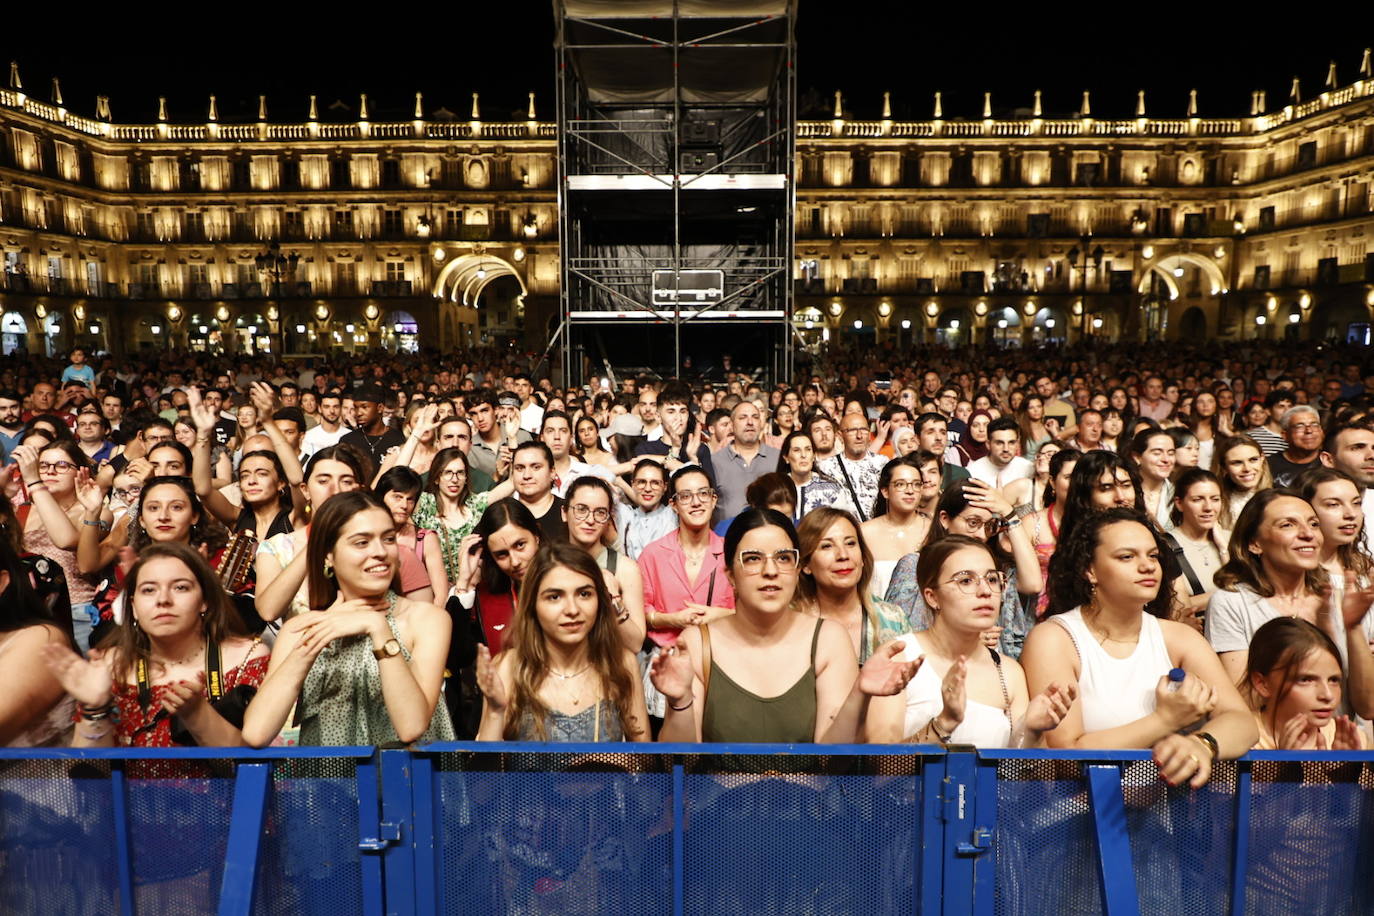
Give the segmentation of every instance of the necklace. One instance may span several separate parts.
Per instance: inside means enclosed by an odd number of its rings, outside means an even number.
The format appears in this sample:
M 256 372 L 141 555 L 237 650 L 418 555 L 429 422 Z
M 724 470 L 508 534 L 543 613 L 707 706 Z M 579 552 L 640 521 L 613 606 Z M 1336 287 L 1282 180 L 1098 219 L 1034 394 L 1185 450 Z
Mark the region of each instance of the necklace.
M 189 665 L 196 661 L 204 652 L 205 646 L 203 641 L 190 655 L 185 658 L 176 660 L 164 659 L 160 659 L 150 654 L 150 659 L 156 664 L 160 665 L 165 669 L 169 669 L 173 667 L 180 666 Z
M 580 707 L 581 690 L 572 688 L 571 682 L 579 678 L 590 669 L 592 663 L 588 662 L 584 667 L 572 673 L 564 673 L 553 670 L 552 668 L 548 669 L 548 673 L 562 681 L 574 708 Z
M 1100 629 L 1084 619 L 1085 625 L 1089 631 L 1100 644 L 1104 646 L 1106 642 L 1113 642 L 1125 645 L 1135 644 L 1139 643 L 1140 633 L 1139 627 L 1132 636 L 1125 638 L 1112 636 L 1103 629 L 1102 635 L 1098 635 Z

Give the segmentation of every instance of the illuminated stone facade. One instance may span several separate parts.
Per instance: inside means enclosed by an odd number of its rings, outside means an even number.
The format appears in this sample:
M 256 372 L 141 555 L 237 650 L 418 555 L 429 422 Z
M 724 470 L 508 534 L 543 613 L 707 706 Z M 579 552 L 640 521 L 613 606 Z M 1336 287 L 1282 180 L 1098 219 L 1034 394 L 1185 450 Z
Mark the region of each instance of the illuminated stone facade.
M 839 97 L 834 120 L 798 123 L 796 327 L 809 342 L 851 334 L 914 342 L 1022 344 L 1090 335 L 1115 340 L 1338 336 L 1361 332 L 1373 307 L 1374 82 L 1366 63 L 1359 81 L 1273 111 L 1257 93 L 1250 117 L 1226 118 L 1152 118 L 1094 120 L 1087 107 L 1073 118 L 1044 119 L 1038 104 L 1015 119 L 945 120 L 937 99 L 931 121 L 847 119 Z M 127 125 L 80 116 L 66 109 L 55 86 L 50 102 L 29 97 L 12 72 L 10 89 L 0 91 L 0 327 L 5 351 L 58 352 L 76 343 L 120 353 L 177 346 L 216 352 L 308 354 L 336 348 L 459 346 L 517 338 L 540 347 L 558 303 L 556 126 L 530 112 L 527 121 L 485 122 L 475 100 L 467 121 L 416 103 L 412 120 L 372 121 L 365 96 L 347 110 L 319 112 L 312 98 L 304 121 L 270 121 L 264 104 L 255 123 L 222 123 L 211 104 L 203 122 Z
M 1333 76 L 1320 96 L 1271 111 L 1257 92 L 1248 118 L 1198 118 L 1195 96 L 1182 119 L 1148 118 L 1143 94 L 1132 120 L 1096 120 L 1087 97 L 1077 118 L 1043 119 L 1039 102 L 1014 120 L 993 119 L 988 99 L 981 120 L 946 120 L 937 94 L 929 122 L 850 121 L 838 95 L 834 119 L 799 124 L 796 318 L 807 339 L 855 334 L 908 341 L 1019 344 L 1092 335 L 1113 340 L 1366 336 L 1374 301 L 1374 87 L 1367 51 L 1359 81 L 1339 88 Z
M 309 354 L 331 349 L 458 347 L 520 336 L 526 306 L 556 301 L 558 276 L 553 125 L 530 118 L 520 122 L 484 123 L 475 96 L 469 121 L 442 111 L 426 114 L 419 96 L 410 121 L 370 121 L 366 96 L 344 115 L 309 104 L 307 119 L 292 124 L 268 121 L 264 106 L 257 123 L 220 123 L 212 100 L 203 124 L 125 125 L 82 117 L 64 109 L 56 86 L 51 103 L 29 98 L 12 73 L 10 90 L 0 92 L 0 329 L 6 351 L 57 352 L 76 344 L 123 352 L 179 346 L 211 352 Z

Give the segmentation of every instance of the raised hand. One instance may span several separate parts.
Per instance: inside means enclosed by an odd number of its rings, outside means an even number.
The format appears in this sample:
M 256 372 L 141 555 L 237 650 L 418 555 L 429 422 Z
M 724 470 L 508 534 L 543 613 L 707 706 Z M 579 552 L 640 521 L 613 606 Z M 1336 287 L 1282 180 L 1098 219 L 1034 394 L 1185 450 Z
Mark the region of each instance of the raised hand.
M 412 419 L 412 434 L 422 439 L 428 434 L 433 432 L 439 424 L 438 412 L 439 404 L 430 404 L 421 409 Z
M 87 512 L 98 515 L 104 509 L 105 499 L 105 493 L 98 482 L 85 467 L 77 471 L 75 486 L 75 494 L 78 501 Z
M 213 411 L 203 402 L 200 390 L 195 385 L 186 388 L 188 411 L 198 432 L 205 434 L 212 434 L 218 422 L 218 420 Z
M 249 393 L 251 402 L 257 410 L 260 421 L 265 423 L 271 420 L 273 414 L 277 408 L 278 401 L 276 392 L 269 383 L 260 381 L 251 383 Z
M 997 517 L 1002 517 L 1011 513 L 1013 506 L 1000 489 L 991 486 L 985 482 L 974 478 L 964 481 L 964 494 L 969 504 L 987 511 Z
M 1062 686 L 1054 681 L 1043 692 L 1030 701 L 1025 716 L 1026 729 L 1037 733 L 1053 730 L 1065 717 L 1078 695 L 1077 686 L 1072 683 Z
M 154 474 L 153 466 L 145 457 L 139 457 L 129 461 L 126 465 L 123 473 L 138 479 L 141 484 L 145 484 Z
M 924 656 L 907 663 L 898 659 L 906 647 L 901 641 L 893 640 L 876 650 L 860 669 L 857 685 L 862 693 L 869 696 L 891 696 L 901 692 L 923 664 Z
M 84 706 L 97 707 L 107 705 L 112 700 L 112 677 L 106 664 L 98 659 L 84 659 L 66 646 L 50 643 L 40 649 L 41 657 L 67 694 L 71 696 Z
M 649 670 L 651 684 L 674 706 L 683 706 L 692 696 L 692 690 L 695 676 L 687 649 L 681 644 L 663 649 L 652 661 Z
M 460 564 L 459 575 L 454 587 L 458 593 L 476 588 L 482 574 L 482 558 L 480 548 L 482 541 L 481 536 L 476 534 L 468 534 L 460 542 L 459 548 Z
M 477 646 L 477 658 L 476 679 L 477 685 L 493 711 L 504 711 L 510 702 L 509 690 L 500 676 L 489 649 L 484 643 Z
M 20 471 L 23 481 L 35 482 L 41 479 L 37 466 L 39 454 L 38 448 L 31 444 L 23 444 L 13 449 L 10 453 Z

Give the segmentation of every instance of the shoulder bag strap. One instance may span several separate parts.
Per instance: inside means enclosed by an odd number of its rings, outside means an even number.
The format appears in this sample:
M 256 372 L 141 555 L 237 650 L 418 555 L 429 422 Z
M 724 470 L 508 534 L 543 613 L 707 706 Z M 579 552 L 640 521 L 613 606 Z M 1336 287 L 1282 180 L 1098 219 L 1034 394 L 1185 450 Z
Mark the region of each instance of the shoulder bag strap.
M 702 640 L 703 704 L 708 691 L 712 664 L 711 644 L 708 624 L 701 624 L 699 628 Z
M 1012 719 L 1012 707 L 1010 695 L 1005 673 L 999 653 L 990 647 L 988 649 L 998 673 L 999 680 L 1004 699 L 1004 711 L 1009 723 L 1014 727 L 1014 723 Z
M 1183 574 L 1189 583 L 1194 596 L 1202 594 L 1206 591 L 1201 583 L 1199 578 L 1188 561 L 1182 547 L 1174 537 L 1169 532 L 1163 532 L 1164 539 L 1169 544 L 1174 556 L 1180 565 Z
M 843 452 L 836 456 L 838 466 L 844 479 L 844 483 L 852 498 L 861 522 L 868 521 L 867 515 L 862 505 L 850 476 L 844 464 Z

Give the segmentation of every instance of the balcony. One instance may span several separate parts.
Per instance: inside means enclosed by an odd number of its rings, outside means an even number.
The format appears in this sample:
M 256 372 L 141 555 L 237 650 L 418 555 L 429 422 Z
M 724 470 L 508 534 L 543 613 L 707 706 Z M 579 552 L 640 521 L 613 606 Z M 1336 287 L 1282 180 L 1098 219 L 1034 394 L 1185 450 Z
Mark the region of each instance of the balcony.
M 388 280 L 386 281 L 372 281 L 370 285 L 370 295 L 381 297 L 396 297 L 412 295 L 412 285 L 410 280 Z

